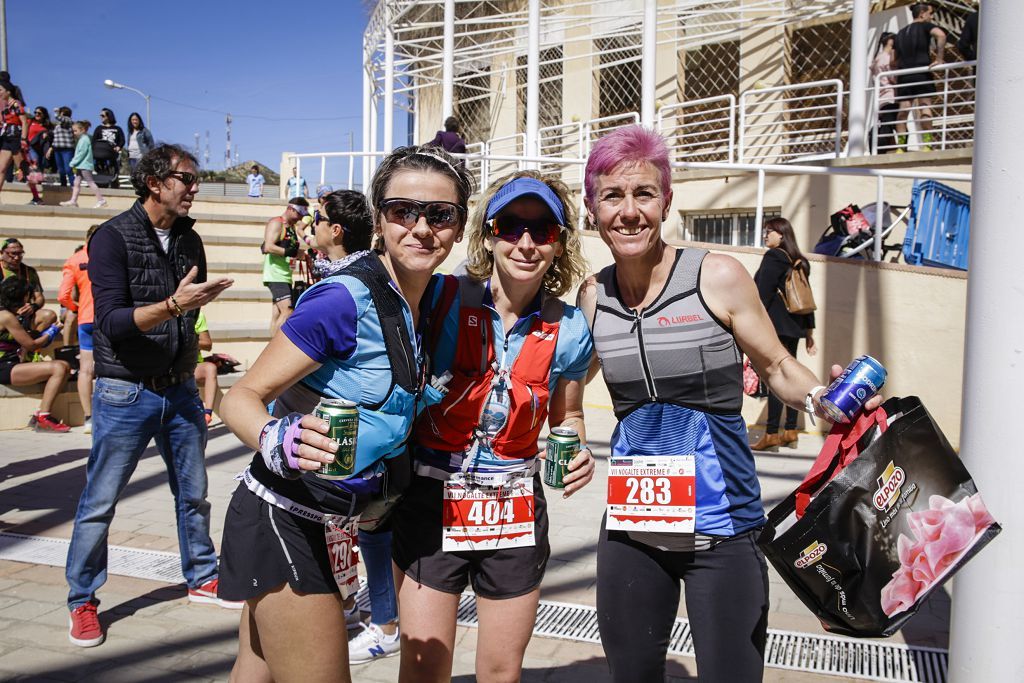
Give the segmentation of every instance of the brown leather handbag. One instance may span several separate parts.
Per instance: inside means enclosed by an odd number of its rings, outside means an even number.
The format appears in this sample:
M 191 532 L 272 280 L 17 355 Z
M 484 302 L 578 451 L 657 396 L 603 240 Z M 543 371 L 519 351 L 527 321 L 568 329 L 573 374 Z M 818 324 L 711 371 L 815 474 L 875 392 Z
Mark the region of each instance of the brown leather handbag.
M 809 284 L 805 270 L 799 267 L 801 260 L 793 262 L 791 258 L 791 265 L 785 281 L 784 289 L 779 290 L 788 312 L 792 314 L 807 314 L 816 310 L 816 306 L 811 288 Z

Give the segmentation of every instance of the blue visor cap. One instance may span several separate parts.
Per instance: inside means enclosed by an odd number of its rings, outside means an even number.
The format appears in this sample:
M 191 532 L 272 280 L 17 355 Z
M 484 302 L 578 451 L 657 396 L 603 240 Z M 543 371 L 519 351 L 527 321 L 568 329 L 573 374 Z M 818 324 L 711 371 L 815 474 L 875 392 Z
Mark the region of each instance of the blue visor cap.
M 497 191 L 488 204 L 485 220 L 490 220 L 511 202 L 521 197 L 528 196 L 534 196 L 542 200 L 551 211 L 559 225 L 565 226 L 566 222 L 562 202 L 551 188 L 543 182 L 531 177 L 518 177 L 507 183 Z

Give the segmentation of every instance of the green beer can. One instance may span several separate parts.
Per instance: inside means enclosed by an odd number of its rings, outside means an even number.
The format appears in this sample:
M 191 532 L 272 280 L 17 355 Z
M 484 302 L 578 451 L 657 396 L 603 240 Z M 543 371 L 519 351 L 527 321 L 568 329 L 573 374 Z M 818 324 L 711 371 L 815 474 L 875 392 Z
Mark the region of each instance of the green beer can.
M 329 424 L 327 436 L 337 442 L 339 446 L 333 462 L 323 463 L 315 473 L 319 478 L 335 480 L 346 479 L 354 474 L 358 428 L 358 408 L 355 402 L 339 399 L 322 398 L 313 414 Z
M 576 430 L 565 427 L 553 427 L 547 439 L 544 472 L 544 483 L 550 487 L 560 489 L 564 488 L 564 478 L 568 471 L 568 465 L 580 450 L 580 440 Z

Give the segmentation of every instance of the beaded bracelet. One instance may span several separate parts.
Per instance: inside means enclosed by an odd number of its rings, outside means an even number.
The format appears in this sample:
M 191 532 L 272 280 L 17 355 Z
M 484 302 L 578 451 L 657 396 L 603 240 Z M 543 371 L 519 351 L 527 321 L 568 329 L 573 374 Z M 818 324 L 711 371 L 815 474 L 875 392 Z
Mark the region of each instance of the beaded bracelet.
M 181 317 L 184 313 L 183 309 L 180 306 L 176 300 L 175 295 L 170 295 L 169 299 L 172 303 L 177 313 L 177 317 Z

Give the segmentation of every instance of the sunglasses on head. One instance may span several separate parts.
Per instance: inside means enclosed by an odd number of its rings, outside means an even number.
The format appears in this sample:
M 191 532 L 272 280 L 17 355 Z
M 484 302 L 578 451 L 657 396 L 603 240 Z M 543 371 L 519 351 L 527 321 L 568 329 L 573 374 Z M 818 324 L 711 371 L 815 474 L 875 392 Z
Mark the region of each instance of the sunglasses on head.
M 168 177 L 172 177 L 179 180 L 187 187 L 191 187 L 196 184 L 199 178 L 198 175 L 188 172 L 174 171 L 168 174 Z
M 498 215 L 487 223 L 488 234 L 511 243 L 518 243 L 524 234 L 528 232 L 535 245 L 546 245 L 557 241 L 563 228 L 551 218 L 527 219 L 511 214 Z
M 433 229 L 446 229 L 458 227 L 465 208 L 456 204 L 442 201 L 430 202 L 421 202 L 414 200 L 402 198 L 386 199 L 379 203 L 378 207 L 388 222 L 397 224 L 409 230 L 415 227 L 421 217 L 425 218 L 428 225 Z

